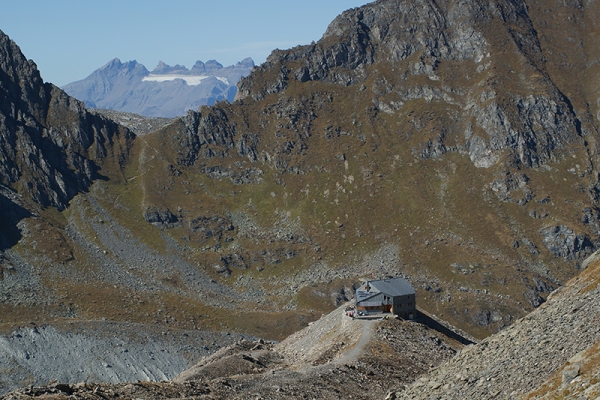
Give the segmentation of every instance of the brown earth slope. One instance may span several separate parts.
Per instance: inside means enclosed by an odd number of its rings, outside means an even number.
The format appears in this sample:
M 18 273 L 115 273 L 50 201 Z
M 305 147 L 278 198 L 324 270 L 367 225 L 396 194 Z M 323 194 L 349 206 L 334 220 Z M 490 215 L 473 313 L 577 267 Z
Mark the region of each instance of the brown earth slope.
M 352 320 L 343 313 L 343 307 L 321 318 L 277 345 L 260 341 L 241 341 L 208 357 L 170 382 L 109 385 L 92 383 L 71 385 L 60 384 L 22 389 L 6 395 L 6 400 L 36 397 L 61 399 L 70 396 L 87 399 L 108 398 L 286 398 L 360 398 L 428 399 L 451 398 L 490 399 L 540 398 L 547 399 L 562 398 L 593 399 L 598 394 L 598 340 L 600 332 L 600 262 L 598 252 L 584 272 L 553 293 L 545 304 L 501 332 L 491 336 L 479 343 L 464 348 L 454 340 L 420 323 L 394 320 Z

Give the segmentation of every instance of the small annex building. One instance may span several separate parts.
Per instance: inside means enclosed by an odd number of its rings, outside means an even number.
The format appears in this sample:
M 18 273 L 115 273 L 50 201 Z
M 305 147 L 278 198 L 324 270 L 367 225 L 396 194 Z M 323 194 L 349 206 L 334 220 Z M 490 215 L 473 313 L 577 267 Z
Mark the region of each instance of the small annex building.
M 415 291 L 411 284 L 403 278 L 398 277 L 388 279 L 368 281 L 357 289 L 355 294 L 355 305 L 357 312 L 362 312 L 367 314 L 390 313 L 397 315 L 405 319 L 414 319 L 416 316 L 416 302 Z

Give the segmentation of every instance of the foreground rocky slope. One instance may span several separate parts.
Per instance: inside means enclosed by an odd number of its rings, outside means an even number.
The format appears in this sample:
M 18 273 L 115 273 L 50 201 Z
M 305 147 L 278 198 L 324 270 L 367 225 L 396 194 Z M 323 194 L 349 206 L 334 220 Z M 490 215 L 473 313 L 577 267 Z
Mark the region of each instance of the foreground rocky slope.
M 396 320 L 353 320 L 345 315 L 342 307 L 314 322 L 308 327 L 277 344 L 261 341 L 242 341 L 220 350 L 169 382 L 110 385 L 95 384 L 55 385 L 20 390 L 7 395 L 6 399 L 26 398 L 49 395 L 64 398 L 69 395 L 85 398 L 174 398 L 178 397 L 223 399 L 228 398 L 280 398 L 301 399 L 309 397 L 323 399 L 352 398 L 383 398 L 387 393 L 391 381 L 397 384 L 408 383 L 426 371 L 452 356 L 462 345 L 444 335 L 417 322 L 403 322 Z
M 532 392 L 527 398 L 542 398 L 553 389 L 558 397 L 570 392 L 569 398 L 595 398 L 592 394 L 597 392 L 598 375 L 600 371 L 594 351 L 600 342 L 600 263 L 596 257 L 586 270 L 562 288 L 551 294 L 548 301 L 533 312 L 499 333 L 485 339 L 477 345 L 465 350 L 435 371 L 425 375 L 407 389 L 396 393 L 396 398 L 409 399 L 469 398 L 474 399 L 496 398 L 501 399 L 514 399 Z M 583 365 L 587 367 L 588 377 L 578 379 Z M 547 380 L 552 380 L 549 384 L 542 386 Z M 558 374 L 558 381 L 553 375 Z M 555 398 L 550 395 L 545 398 Z
M 74 385 L 56 384 L 49 386 L 24 389 L 7 394 L 6 399 L 17 399 L 51 395 L 58 399 L 73 395 L 79 398 L 229 398 L 355 398 L 422 399 L 459 398 L 479 399 L 552 398 L 596 398 L 600 384 L 597 348 L 600 342 L 600 256 L 596 253 L 583 273 L 552 294 L 545 304 L 501 332 L 464 348 L 455 340 L 433 329 L 421 322 L 406 322 L 395 320 L 353 320 L 343 314 L 343 307 L 322 318 L 278 344 L 261 341 L 242 341 L 216 352 L 169 382 L 110 385 L 83 383 Z

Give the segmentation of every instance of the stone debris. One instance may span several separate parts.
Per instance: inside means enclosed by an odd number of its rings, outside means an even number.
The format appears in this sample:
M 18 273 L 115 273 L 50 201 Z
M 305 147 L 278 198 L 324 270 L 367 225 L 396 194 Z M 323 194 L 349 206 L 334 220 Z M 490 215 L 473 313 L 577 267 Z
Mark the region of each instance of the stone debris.
M 267 342 L 263 340 L 241 340 L 212 354 L 170 381 L 111 384 L 55 384 L 25 388 L 7 394 L 4 399 L 18 399 L 49 396 L 72 396 L 85 399 L 114 398 L 205 398 L 218 399 L 281 398 L 299 399 L 312 398 L 324 399 L 355 398 L 384 398 L 389 392 L 390 383 L 395 387 L 408 384 L 422 374 L 453 356 L 463 346 L 454 340 L 417 322 L 406 322 L 395 319 L 360 320 L 348 318 L 343 311 L 346 304 L 280 343 Z
M 573 357 L 599 343 L 600 337 L 600 263 L 594 262 L 579 276 L 571 280 L 565 287 L 553 292 L 548 301 L 527 316 L 516 321 L 513 325 L 473 346 L 467 347 L 451 360 L 430 373 L 421 377 L 413 384 L 395 394 L 397 399 L 438 399 L 442 398 L 487 399 L 494 393 L 496 399 L 513 399 L 526 394 L 544 383 Z M 561 379 L 563 385 L 567 385 L 576 380 L 581 370 L 580 362 L 573 362 L 562 370 Z

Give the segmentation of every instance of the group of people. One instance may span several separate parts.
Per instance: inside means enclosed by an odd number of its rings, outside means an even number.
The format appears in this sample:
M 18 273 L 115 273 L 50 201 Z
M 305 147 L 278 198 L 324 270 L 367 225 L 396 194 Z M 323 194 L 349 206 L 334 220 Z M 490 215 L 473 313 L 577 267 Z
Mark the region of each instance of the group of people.
M 351 317 L 353 319 L 355 318 L 356 312 L 355 308 L 347 308 L 345 311 L 346 316 Z

